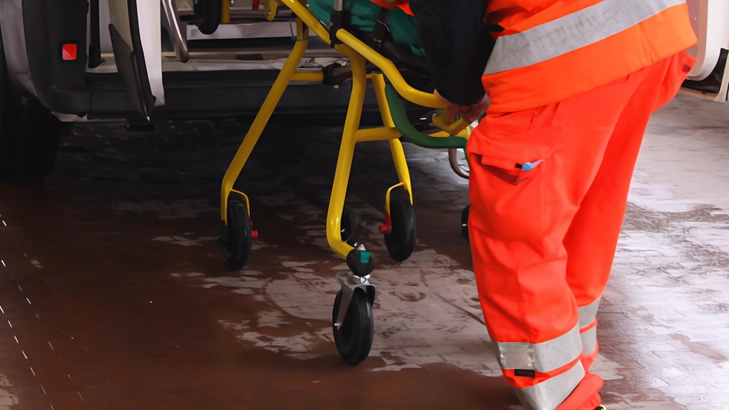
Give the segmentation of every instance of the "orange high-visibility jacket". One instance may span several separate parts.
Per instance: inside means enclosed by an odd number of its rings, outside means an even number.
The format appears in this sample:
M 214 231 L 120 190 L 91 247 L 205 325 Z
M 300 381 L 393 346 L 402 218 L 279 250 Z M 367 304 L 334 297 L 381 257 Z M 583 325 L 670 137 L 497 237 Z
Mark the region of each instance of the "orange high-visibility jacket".
M 487 22 L 504 30 L 494 33 L 496 42 L 482 78 L 484 87 L 491 100 L 490 112 L 512 112 L 534 108 L 561 101 L 615 81 L 693 46 L 697 40 L 690 23 L 687 5 L 684 0 L 488 0 Z

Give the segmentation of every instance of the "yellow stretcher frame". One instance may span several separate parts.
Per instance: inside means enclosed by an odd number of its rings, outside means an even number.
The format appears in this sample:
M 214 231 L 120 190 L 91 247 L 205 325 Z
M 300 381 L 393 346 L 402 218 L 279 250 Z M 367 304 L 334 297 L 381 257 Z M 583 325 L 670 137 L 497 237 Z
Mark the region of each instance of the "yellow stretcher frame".
M 392 62 L 378 53 L 343 28 L 336 32 L 336 37 L 344 44 L 337 44 L 332 47 L 350 60 L 352 72 L 352 87 L 327 214 L 326 235 L 329 246 L 340 256 L 345 259 L 354 248 L 341 238 L 341 224 L 355 146 L 358 142 L 375 141 L 388 141 L 396 170 L 400 182 L 389 189 L 386 196 L 385 213 L 390 212 L 390 192 L 401 185 L 408 193 L 413 204 L 411 180 L 403 147 L 399 139 L 402 135 L 394 125 L 385 92 L 385 76 L 401 96 L 415 105 L 441 110 L 448 106 L 433 94 L 420 91 L 409 85 Z M 265 9 L 274 13 L 279 5 L 287 6 L 297 17 L 296 24 L 297 40 L 293 48 L 225 174 L 221 186 L 221 220 L 228 225 L 228 202 L 231 191 L 243 195 L 250 217 L 250 203 L 244 193 L 232 189 L 290 81 L 323 82 L 323 72 L 297 71 L 308 45 L 309 28 L 326 43 L 331 44 L 330 32 L 305 5 L 296 0 L 264 0 Z M 384 126 L 375 128 L 359 129 L 368 80 L 372 80 L 378 105 Z M 457 136 L 467 138 L 466 124 L 462 120 L 454 125 L 436 121 L 445 131 L 430 135 L 434 137 L 450 136 L 452 131 L 457 131 Z M 367 60 L 382 70 L 380 74 L 367 74 L 366 69 Z

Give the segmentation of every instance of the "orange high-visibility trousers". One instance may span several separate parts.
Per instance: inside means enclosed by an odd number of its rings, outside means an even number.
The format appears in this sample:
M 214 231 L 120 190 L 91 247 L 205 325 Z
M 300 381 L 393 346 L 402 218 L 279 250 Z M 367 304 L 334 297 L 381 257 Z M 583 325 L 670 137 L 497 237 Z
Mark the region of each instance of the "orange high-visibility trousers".
M 471 167 L 469 232 L 475 274 L 485 321 L 504 375 L 526 407 L 535 409 L 592 410 L 600 405 L 599 391 L 604 382 L 588 370 L 597 354 L 596 315 L 600 298 L 607 283 L 627 203 L 629 187 L 644 132 L 651 114 L 675 96 L 694 63 L 693 57 L 680 53 L 634 73 L 620 80 L 558 103 L 526 111 L 486 116 L 469 139 L 468 152 Z

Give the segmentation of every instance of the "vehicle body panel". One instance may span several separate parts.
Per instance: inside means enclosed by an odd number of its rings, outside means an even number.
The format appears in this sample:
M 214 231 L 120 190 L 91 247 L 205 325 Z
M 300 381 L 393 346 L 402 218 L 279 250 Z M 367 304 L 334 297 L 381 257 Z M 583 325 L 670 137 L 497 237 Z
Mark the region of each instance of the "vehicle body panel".
M 0 0 L 0 27 L 4 41 L 3 45 L 8 73 L 12 83 L 17 85 L 24 89 L 35 97 L 35 87 L 31 77 L 27 52 L 24 28 L 23 9 L 22 0 Z M 6 39 L 14 39 L 10 42 Z
M 692 24 L 698 39 L 698 44 L 687 51 L 697 58 L 697 62 L 689 74 L 687 81 L 684 85 L 683 92 L 705 99 L 709 99 L 720 102 L 726 102 L 729 85 L 729 70 L 726 70 L 727 58 L 729 47 L 729 0 L 687 0 Z
M 143 118 L 139 95 L 129 91 L 131 84 L 139 90 L 139 78 L 146 78 L 153 100 L 147 112 L 158 118 L 205 118 L 256 113 L 278 71 L 277 66 L 292 43 L 292 21 L 288 19 L 271 22 L 260 22 L 259 11 L 249 11 L 251 0 L 233 0 L 231 7 L 240 17 L 234 24 L 221 25 L 219 31 L 209 36 L 204 35 L 190 22 L 191 0 L 175 0 L 182 20 L 181 29 L 190 47 L 191 61 L 184 63 L 175 58 L 174 52 L 166 50 L 160 32 L 166 27 L 158 0 L 99 0 L 99 42 L 104 63 L 97 67 L 87 68 L 87 50 L 90 43 L 88 0 L 0 0 L 0 19 L 9 74 L 13 83 L 25 93 L 36 96 L 44 106 L 55 112 L 64 114 L 64 120 L 87 118 Z M 729 46 L 729 3 L 725 0 L 687 0 L 699 44 L 688 51 L 698 59 L 682 91 L 701 98 L 725 102 L 729 85 L 729 70 L 724 70 Z M 322 111 L 345 112 L 348 98 L 348 85 L 337 88 L 315 84 L 292 84 L 282 99 L 279 111 L 318 112 Z M 118 70 L 109 26 L 114 23 L 128 48 L 144 57 L 144 70 L 136 69 L 136 78 Z M 59 46 L 65 40 L 79 44 L 79 59 L 73 62 L 59 61 Z M 220 51 L 220 44 L 237 40 L 243 41 L 270 40 L 278 46 L 244 45 Z M 312 55 L 330 62 L 339 57 L 326 45 L 319 45 Z M 140 8 L 136 11 L 136 30 L 132 30 L 128 5 L 131 1 Z M 263 56 L 265 61 L 254 62 L 244 58 L 245 54 Z M 219 54 L 212 53 L 207 45 L 215 43 Z M 374 100 L 368 98 L 368 109 L 372 109 Z M 139 43 L 135 47 L 133 33 Z

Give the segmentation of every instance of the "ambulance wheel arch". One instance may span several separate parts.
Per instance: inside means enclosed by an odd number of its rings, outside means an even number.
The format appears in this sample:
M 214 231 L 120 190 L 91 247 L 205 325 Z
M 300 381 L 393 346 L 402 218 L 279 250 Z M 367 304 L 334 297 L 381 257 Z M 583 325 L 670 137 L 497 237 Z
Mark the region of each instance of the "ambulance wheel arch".
M 2 36 L 0 33 L 0 181 L 9 182 L 41 182 L 50 172 L 54 164 L 60 141 L 60 135 L 62 131 L 62 124 L 51 112 L 40 104 L 35 97 L 28 94 L 23 95 L 13 83 L 10 78 L 5 58 L 5 50 Z

